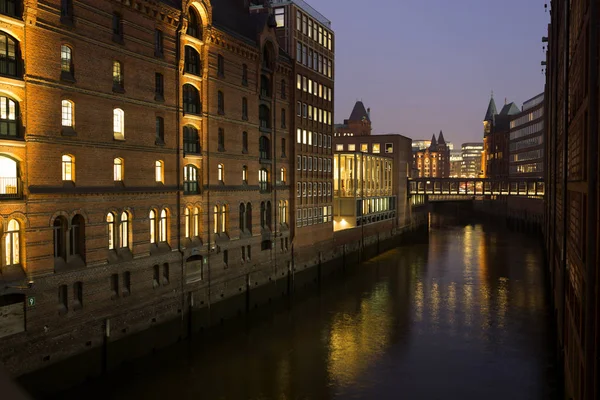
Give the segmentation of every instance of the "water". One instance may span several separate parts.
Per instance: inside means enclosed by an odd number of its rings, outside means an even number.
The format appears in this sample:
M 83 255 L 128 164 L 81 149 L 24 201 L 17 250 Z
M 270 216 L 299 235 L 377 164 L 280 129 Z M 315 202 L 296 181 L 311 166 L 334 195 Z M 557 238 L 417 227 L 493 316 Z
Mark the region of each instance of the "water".
M 292 307 L 256 322 L 220 332 L 218 337 L 200 336 L 147 357 L 102 378 L 61 394 L 57 398 L 92 399 L 334 399 L 558 399 L 549 300 L 546 296 L 542 253 L 538 241 L 517 233 L 478 224 L 450 224 L 434 217 L 428 243 L 402 246 L 362 265 L 356 272 L 322 288 L 320 292 L 294 303 Z

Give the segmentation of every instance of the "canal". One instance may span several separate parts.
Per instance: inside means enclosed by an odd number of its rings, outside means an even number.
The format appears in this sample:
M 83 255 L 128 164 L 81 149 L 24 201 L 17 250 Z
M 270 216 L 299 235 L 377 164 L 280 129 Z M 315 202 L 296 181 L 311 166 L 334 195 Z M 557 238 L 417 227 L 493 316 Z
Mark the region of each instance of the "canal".
M 461 222 L 453 218 L 432 215 L 429 235 L 372 259 L 333 282 L 326 283 L 317 291 L 295 297 L 292 304 L 273 313 L 260 313 L 198 336 L 128 364 L 106 376 L 57 395 L 61 399 L 333 399 L 559 399 L 550 303 L 545 286 L 542 249 L 538 240 L 488 223 Z

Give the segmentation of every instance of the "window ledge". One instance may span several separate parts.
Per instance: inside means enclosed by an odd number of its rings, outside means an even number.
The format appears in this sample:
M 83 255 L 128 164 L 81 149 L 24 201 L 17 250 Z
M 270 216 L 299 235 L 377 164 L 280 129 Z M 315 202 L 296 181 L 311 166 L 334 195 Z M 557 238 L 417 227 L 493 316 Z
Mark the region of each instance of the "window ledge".
M 114 140 L 121 141 L 125 141 L 124 135 L 119 133 L 113 133 L 113 136 Z
M 76 80 L 73 73 L 68 71 L 61 71 L 61 75 L 60 77 L 61 81 L 72 83 L 76 83 Z
M 64 136 L 77 136 L 77 134 L 73 127 L 71 127 L 63 126 L 61 130 L 61 135 Z
M 71 180 L 63 180 L 63 187 L 68 188 L 74 188 L 75 186 L 75 182 Z
M 114 180 L 115 187 L 119 187 L 121 188 L 125 186 L 123 180 L 116 180 L 115 182 Z

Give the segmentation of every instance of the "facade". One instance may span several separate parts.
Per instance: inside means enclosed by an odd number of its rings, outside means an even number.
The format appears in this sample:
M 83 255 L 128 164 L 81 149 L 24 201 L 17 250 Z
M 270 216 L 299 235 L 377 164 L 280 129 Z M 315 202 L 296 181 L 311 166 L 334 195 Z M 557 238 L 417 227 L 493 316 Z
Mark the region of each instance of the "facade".
M 450 177 L 450 150 L 444 138 L 442 131 L 441 130 L 437 140 L 433 134 L 430 146 L 427 149 L 418 151 L 413 154 L 415 168 L 419 171 L 419 177 L 430 177 L 445 178 Z
M 393 180 L 393 158 L 388 156 L 358 152 L 351 153 L 343 152 L 335 152 L 334 157 L 334 231 L 352 228 L 376 222 L 394 219 L 396 211 L 396 197 L 392 196 Z
M 545 227 L 546 248 L 560 351 L 564 368 L 565 398 L 580 399 L 596 399 L 600 397 L 600 365 L 598 361 L 600 354 L 600 257 L 599 180 L 600 167 L 598 156 L 600 150 L 598 138 L 599 120 L 598 112 L 599 98 L 598 30 L 600 3 L 596 0 L 551 0 L 551 22 L 548 29 L 548 51 L 546 55 L 546 83 L 544 97 L 544 134 L 546 198 Z
M 461 173 L 462 177 L 475 178 L 479 177 L 482 173 L 482 161 L 483 143 L 463 143 L 461 147 L 462 161 Z
M 543 177 L 544 153 L 544 144 L 543 140 L 544 126 L 544 92 L 523 103 L 522 112 L 512 117 L 510 122 L 509 161 L 509 175 L 512 177 Z
M 370 108 L 366 109 L 362 101 L 357 101 L 353 109 L 349 118 L 345 120 L 343 124 L 335 124 L 335 131 L 334 135 L 342 137 L 345 136 L 366 136 L 371 135 L 372 130 L 370 116 Z
M 271 5 L 277 26 L 276 31 L 281 50 L 291 57 L 294 74 L 294 81 L 290 91 L 294 95 L 292 100 L 295 105 L 295 113 L 290 115 L 291 128 L 295 136 L 295 143 L 289 156 L 294 162 L 294 167 L 291 171 L 291 187 L 296 187 L 296 196 L 292 196 L 292 211 L 295 215 L 295 225 L 291 229 L 294 239 L 294 250 L 300 257 L 307 254 L 303 249 L 311 249 L 316 252 L 319 245 L 324 249 L 330 247 L 333 236 L 332 148 L 334 97 L 334 33 L 331 28 L 331 22 L 304 1 L 288 0 L 272 0 Z M 256 4 L 253 9 L 259 11 L 270 7 Z M 304 188 L 313 187 L 314 191 L 313 196 L 308 196 L 308 192 Z
M 485 170 L 485 177 L 489 178 L 498 179 L 507 178 L 509 174 L 509 130 L 511 117 L 521 112 L 513 102 L 505 104 L 498 114 L 495 102 L 492 95 L 484 120 L 484 148 L 486 165 Z
M 314 140 L 298 145 L 299 154 L 315 154 L 311 178 L 320 183 L 317 205 L 329 221 L 303 236 L 305 241 L 325 240 L 332 235 L 331 184 L 332 34 L 329 27 L 320 31 L 321 51 L 329 56 L 312 82 L 327 82 L 311 97 L 296 87 L 296 76 L 304 73 L 282 44 L 280 12 L 269 7 L 257 9 L 241 0 L 162 2 L 150 1 L 124 2 L 83 0 L 78 2 L 53 0 L 45 3 L 16 1 L 1 9 L 3 25 L 0 31 L 10 51 L 0 61 L 0 217 L 3 243 L 0 281 L 0 360 L 11 374 L 18 375 L 146 329 L 160 322 L 182 319 L 182 310 L 201 308 L 238 294 L 251 280 L 256 286 L 276 279 L 291 268 L 294 236 L 294 180 L 296 164 L 294 138 L 297 126 L 313 126 Z M 296 101 L 321 105 L 312 109 L 315 119 L 293 118 Z M 300 10 L 286 15 L 291 24 Z
M 450 173 L 449 177 L 453 178 L 457 178 L 462 177 L 462 167 L 463 161 L 462 152 L 459 150 L 452 150 L 450 153 Z

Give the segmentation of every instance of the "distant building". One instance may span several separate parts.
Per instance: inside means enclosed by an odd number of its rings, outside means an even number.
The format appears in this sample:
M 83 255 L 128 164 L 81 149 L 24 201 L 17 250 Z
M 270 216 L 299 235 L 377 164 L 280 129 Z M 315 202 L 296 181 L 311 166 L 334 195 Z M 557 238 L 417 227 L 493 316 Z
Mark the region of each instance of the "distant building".
M 458 178 L 462 177 L 462 169 L 463 159 L 461 150 L 450 150 L 450 173 L 449 177 L 454 178 Z
M 349 118 L 345 120 L 343 124 L 336 124 L 334 136 L 370 136 L 372 130 L 370 116 L 370 108 L 366 109 L 362 101 L 357 101 L 353 109 Z
M 412 143 L 412 148 L 413 152 L 426 149 L 430 146 L 432 141 L 430 140 L 413 140 Z M 454 150 L 454 146 L 452 142 L 447 142 L 447 146 L 450 151 Z
M 494 178 L 504 178 L 508 177 L 509 146 L 508 145 L 509 140 L 510 119 L 521 111 L 519 109 L 514 102 L 506 103 L 498 114 L 493 96 L 490 100 L 486 114 L 484 118 L 484 150 L 486 166 L 485 169 L 485 177 Z
M 450 176 L 450 150 L 444 138 L 442 131 L 441 130 L 437 141 L 433 134 L 430 146 L 424 150 L 419 150 L 413 154 L 414 164 L 419 173 L 419 177 L 434 177 L 445 178 Z
M 544 92 L 523 103 L 522 112 L 514 116 L 510 121 L 509 146 L 510 150 L 509 167 L 509 175 L 522 177 L 543 177 L 544 153 Z
M 480 176 L 482 172 L 482 161 L 483 143 L 479 142 L 480 143 L 463 143 L 461 148 L 462 160 L 462 164 L 461 173 L 462 177 L 475 178 Z

